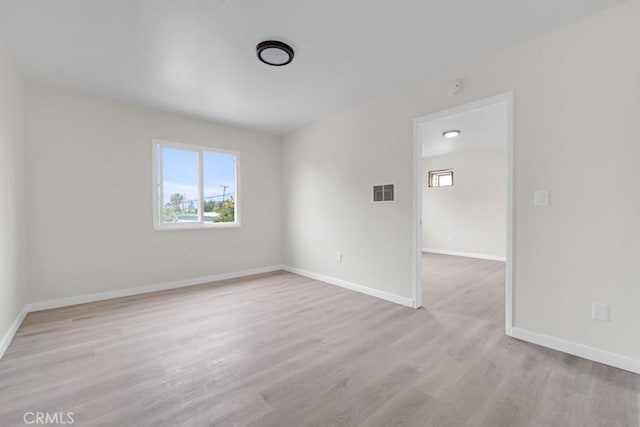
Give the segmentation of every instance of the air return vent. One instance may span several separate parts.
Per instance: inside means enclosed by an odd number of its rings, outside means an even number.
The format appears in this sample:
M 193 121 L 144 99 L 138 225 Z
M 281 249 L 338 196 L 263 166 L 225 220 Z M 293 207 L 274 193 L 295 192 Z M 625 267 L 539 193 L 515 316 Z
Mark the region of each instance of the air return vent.
M 382 185 L 373 185 L 373 203 L 384 203 L 395 202 L 395 184 L 386 184 Z

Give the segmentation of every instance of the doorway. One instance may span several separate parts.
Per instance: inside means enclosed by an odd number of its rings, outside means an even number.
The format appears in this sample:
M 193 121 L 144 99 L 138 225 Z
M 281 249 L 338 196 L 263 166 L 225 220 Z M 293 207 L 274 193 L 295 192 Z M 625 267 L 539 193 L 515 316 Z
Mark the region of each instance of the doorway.
M 505 281 L 505 332 L 510 336 L 513 323 L 512 305 L 513 291 L 513 93 L 506 93 L 414 119 L 414 176 L 415 180 L 414 205 L 415 209 L 414 256 L 415 277 L 414 282 L 414 301 L 417 308 L 426 303 L 431 305 L 434 301 L 424 301 L 423 290 L 423 251 L 434 257 L 466 257 L 470 260 L 480 258 L 504 261 Z M 423 209 L 424 202 L 428 202 L 429 209 Z M 476 205 L 464 205 L 472 200 Z M 429 278 L 430 271 L 425 271 L 425 276 Z

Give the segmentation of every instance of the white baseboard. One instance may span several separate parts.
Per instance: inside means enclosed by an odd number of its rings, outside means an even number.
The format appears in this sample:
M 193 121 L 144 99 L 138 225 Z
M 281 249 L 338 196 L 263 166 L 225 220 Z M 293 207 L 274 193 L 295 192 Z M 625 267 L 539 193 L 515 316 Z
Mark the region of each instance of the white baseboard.
M 9 328 L 0 341 L 0 360 L 8 348 L 16 333 L 21 324 L 25 317 L 28 312 L 27 310 L 27 306 L 24 306 L 12 323 Z
M 26 315 L 31 312 L 63 307 L 86 303 L 142 294 L 159 291 L 179 288 L 236 278 L 277 271 L 284 269 L 282 265 L 275 265 L 265 267 L 234 272 L 198 277 L 188 279 L 166 282 L 144 286 L 113 291 L 77 296 L 26 304 L 0 341 L 0 360 L 9 346 Z
M 138 287 L 71 297 L 63 298 L 28 304 L 27 307 L 28 312 L 38 311 L 69 306 L 86 303 L 142 294 L 159 291 L 179 288 L 218 281 L 283 270 L 283 266 L 278 265 L 264 267 L 234 272 L 218 274 L 160 283 Z
M 288 266 L 274 265 L 260 268 L 160 283 L 146 286 L 46 301 L 26 305 L 20 312 L 0 341 L 0 359 L 4 355 L 26 315 L 30 312 L 122 297 L 190 286 L 212 282 L 283 270 L 388 301 L 409 307 L 416 308 L 413 299 L 400 296 L 339 279 Z M 602 350 L 550 336 L 529 331 L 525 329 L 515 327 L 507 334 L 512 337 L 518 339 L 628 371 L 640 374 L 640 360 Z
M 416 308 L 413 299 L 404 297 L 398 295 L 375 289 L 361 285 L 324 275 L 284 265 L 282 268 L 286 271 L 299 275 L 344 288 L 395 303 L 412 308 Z
M 635 373 L 640 374 L 640 360 L 618 354 L 605 351 L 591 347 L 550 336 L 529 331 L 525 329 L 513 327 L 510 335 L 514 338 L 518 339 L 573 355 Z
M 448 255 L 465 257 L 482 259 L 500 261 L 506 261 L 506 256 L 500 256 L 494 255 L 473 253 L 456 251 L 442 250 L 430 248 L 423 248 L 422 251 L 423 252 L 438 254 Z

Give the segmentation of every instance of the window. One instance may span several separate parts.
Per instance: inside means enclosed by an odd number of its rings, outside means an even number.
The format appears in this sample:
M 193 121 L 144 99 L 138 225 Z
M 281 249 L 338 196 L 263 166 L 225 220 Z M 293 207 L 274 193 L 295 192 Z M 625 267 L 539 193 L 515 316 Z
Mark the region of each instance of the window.
M 453 186 L 453 169 L 448 169 L 444 170 L 428 171 L 428 186 L 432 187 Z
M 385 185 L 375 185 L 373 188 L 373 202 L 377 203 L 384 202 L 394 202 L 395 200 L 394 184 L 387 184 Z
M 239 153 L 165 141 L 153 140 L 154 228 L 161 230 L 197 228 L 211 228 L 229 226 L 239 226 L 239 192 L 238 187 Z

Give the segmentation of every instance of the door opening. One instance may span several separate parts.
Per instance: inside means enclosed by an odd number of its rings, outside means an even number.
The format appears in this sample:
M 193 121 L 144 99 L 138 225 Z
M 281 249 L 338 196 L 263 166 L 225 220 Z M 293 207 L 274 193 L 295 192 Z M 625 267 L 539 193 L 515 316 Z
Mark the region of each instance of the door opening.
M 414 152 L 415 204 L 414 299 L 416 307 L 433 305 L 438 294 L 436 288 L 429 288 L 429 280 L 442 280 L 442 272 L 449 268 L 469 268 L 473 266 L 487 271 L 496 270 L 505 274 L 505 331 L 510 336 L 513 323 L 512 307 L 513 269 L 513 93 L 506 93 L 417 118 L 414 122 Z M 429 293 L 422 295 L 426 285 Z M 429 267 L 423 273 L 423 264 Z

